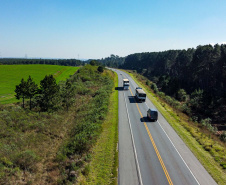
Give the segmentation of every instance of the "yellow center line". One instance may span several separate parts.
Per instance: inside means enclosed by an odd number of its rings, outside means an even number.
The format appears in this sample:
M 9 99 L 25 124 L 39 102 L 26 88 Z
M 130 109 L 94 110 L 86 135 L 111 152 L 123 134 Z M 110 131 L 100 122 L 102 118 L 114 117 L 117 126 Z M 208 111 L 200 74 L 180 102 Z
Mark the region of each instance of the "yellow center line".
M 162 167 L 168 181 L 170 185 L 174 185 L 173 184 L 166 168 L 159 152 L 153 138 L 147 125 L 145 121 L 144 124 L 150 139 L 154 148 L 160 163 Z M 143 116 L 141 112 L 137 103 L 136 104 L 137 108 L 142 119 L 143 119 Z M 132 96 L 134 96 L 131 90 L 131 88 L 129 88 L 130 92 L 131 92 Z

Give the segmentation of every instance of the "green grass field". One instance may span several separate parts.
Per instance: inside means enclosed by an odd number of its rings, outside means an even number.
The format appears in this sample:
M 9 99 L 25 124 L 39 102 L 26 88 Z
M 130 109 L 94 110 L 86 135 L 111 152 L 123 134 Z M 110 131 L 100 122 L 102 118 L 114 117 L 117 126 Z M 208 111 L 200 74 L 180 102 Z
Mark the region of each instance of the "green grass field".
M 39 84 L 41 80 L 45 77 L 45 75 L 53 74 L 57 81 L 57 82 L 62 81 L 64 80 L 77 71 L 79 67 L 64 66 L 52 65 L 0 65 L 0 103 L 3 104 L 12 103 L 17 101 L 14 95 L 15 86 L 19 84 L 23 77 L 26 81 L 29 75 L 30 75 L 37 84 Z

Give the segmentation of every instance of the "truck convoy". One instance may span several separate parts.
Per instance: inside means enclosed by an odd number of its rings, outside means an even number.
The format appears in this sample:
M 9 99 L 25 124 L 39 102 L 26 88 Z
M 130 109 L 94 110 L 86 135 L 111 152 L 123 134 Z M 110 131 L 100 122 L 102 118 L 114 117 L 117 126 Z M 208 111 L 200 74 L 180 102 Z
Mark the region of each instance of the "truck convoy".
M 146 93 L 141 89 L 143 88 L 137 87 L 136 86 L 135 95 L 136 99 L 140 102 L 145 102 L 146 98 Z
M 123 79 L 123 88 L 126 90 L 130 89 L 129 88 L 129 80 L 127 79 Z

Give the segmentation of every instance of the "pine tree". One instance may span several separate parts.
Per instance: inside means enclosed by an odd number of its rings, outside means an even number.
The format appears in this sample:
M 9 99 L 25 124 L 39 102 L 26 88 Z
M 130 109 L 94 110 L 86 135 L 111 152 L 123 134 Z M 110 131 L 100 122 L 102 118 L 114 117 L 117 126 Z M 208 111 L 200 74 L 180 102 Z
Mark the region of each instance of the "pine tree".
M 27 85 L 26 80 L 25 82 L 23 78 L 22 77 L 21 82 L 18 86 L 17 84 L 16 87 L 15 91 L 16 95 L 15 94 L 16 99 L 20 100 L 21 97 L 23 100 L 22 108 L 23 107 L 24 109 L 24 100 L 27 96 L 26 97 Z
M 44 79 L 40 82 L 40 96 L 38 98 L 38 102 L 40 107 L 42 111 L 49 111 L 47 110 L 52 109 L 56 106 L 57 102 L 57 94 L 59 91 L 59 87 L 56 82 L 55 77 L 54 79 L 53 75 L 46 75 Z
M 29 77 L 26 83 L 27 83 L 27 88 L 26 95 L 29 99 L 30 97 L 30 111 L 31 109 L 31 100 L 37 92 L 38 88 L 38 86 L 33 80 L 29 74 Z

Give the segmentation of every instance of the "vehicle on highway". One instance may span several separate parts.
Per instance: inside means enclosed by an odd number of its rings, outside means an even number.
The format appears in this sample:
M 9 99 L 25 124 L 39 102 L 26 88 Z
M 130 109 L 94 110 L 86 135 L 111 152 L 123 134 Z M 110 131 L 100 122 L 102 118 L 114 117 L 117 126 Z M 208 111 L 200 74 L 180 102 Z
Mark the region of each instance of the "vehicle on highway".
M 136 87 L 136 89 L 143 89 L 140 87 Z
M 137 87 L 135 91 L 135 95 L 136 99 L 140 102 L 145 102 L 146 98 L 146 93 L 141 89 L 143 88 Z
M 148 109 L 147 113 L 147 117 L 149 120 L 156 121 L 158 120 L 158 111 L 155 109 Z
M 126 90 L 130 89 L 129 88 L 129 80 L 127 79 L 123 79 L 123 88 Z

